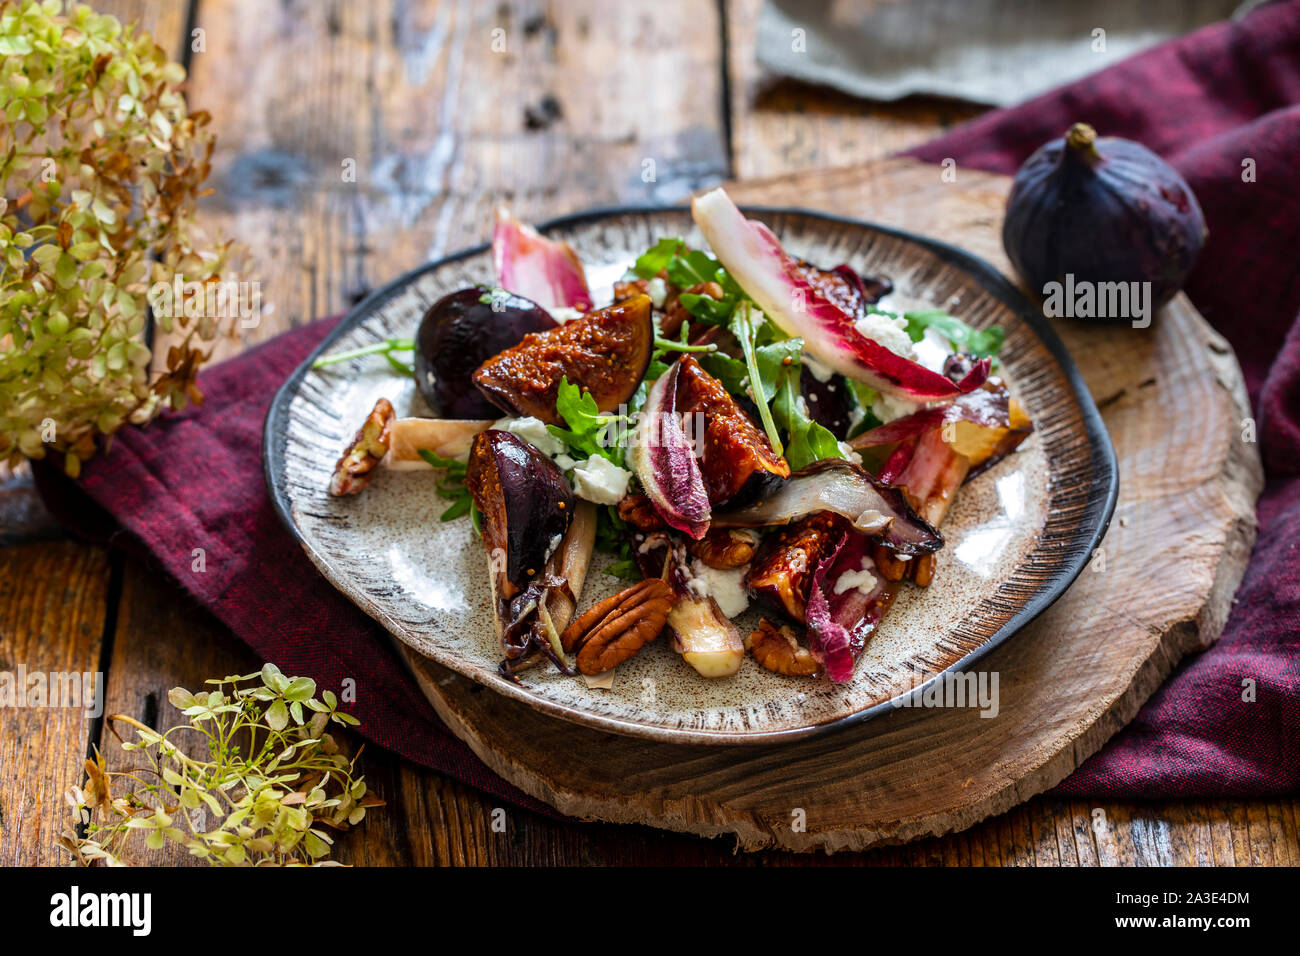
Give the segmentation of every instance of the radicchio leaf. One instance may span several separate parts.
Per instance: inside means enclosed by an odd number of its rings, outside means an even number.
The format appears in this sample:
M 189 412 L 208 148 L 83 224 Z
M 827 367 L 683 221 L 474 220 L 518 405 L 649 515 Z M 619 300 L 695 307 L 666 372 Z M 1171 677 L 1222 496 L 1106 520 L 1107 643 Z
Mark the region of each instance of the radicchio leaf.
M 854 662 L 851 637 L 848 630 L 833 618 L 825 589 L 826 577 L 840 551 L 848 540 L 847 532 L 833 553 L 819 562 L 814 572 L 811 590 L 806 609 L 806 621 L 808 628 L 808 639 L 810 648 L 833 682 L 845 683 L 852 677 Z
M 543 237 L 532 227 L 517 220 L 504 208 L 498 208 L 492 242 L 492 254 L 500 286 L 510 292 L 529 299 L 547 309 L 572 308 L 582 312 L 590 311 L 593 303 L 581 261 L 568 243 Z
M 899 484 L 905 471 L 911 469 L 915 449 L 928 442 L 941 442 L 946 450 L 963 457 L 969 464 L 971 476 L 989 467 L 1016 449 L 1033 430 L 1033 425 L 1022 407 L 1010 398 L 1005 388 L 986 386 L 958 398 L 950 404 L 922 409 L 914 413 L 866 432 L 849 442 L 856 449 L 899 443 L 878 476 L 888 484 Z
M 681 365 L 675 362 L 650 388 L 629 455 L 629 460 L 649 499 L 665 522 L 697 539 L 704 536 L 710 525 L 711 508 L 701 471 L 691 443 L 684 433 L 676 407 L 677 386 Z
M 959 384 L 946 377 L 896 353 L 864 335 L 855 325 L 855 318 L 825 295 L 809 278 L 799 262 L 787 254 L 771 231 L 760 222 L 747 220 L 722 189 L 715 189 L 692 200 L 692 216 L 723 266 L 768 317 L 788 335 L 802 337 L 809 352 L 837 372 L 887 393 L 919 401 L 946 399 L 979 386 L 989 374 L 990 360 L 981 360 Z
M 849 442 L 855 448 L 873 447 L 897 442 L 950 422 L 965 421 L 984 427 L 1006 428 L 1009 420 L 1009 401 L 1005 389 L 979 389 L 957 397 L 949 404 L 924 408 L 868 431 Z

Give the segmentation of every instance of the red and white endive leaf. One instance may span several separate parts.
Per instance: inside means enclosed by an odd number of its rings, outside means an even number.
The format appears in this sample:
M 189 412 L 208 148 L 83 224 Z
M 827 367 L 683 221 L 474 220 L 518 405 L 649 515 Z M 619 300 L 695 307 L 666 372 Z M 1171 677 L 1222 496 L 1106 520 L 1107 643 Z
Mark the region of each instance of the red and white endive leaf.
M 827 573 L 835 563 L 840 552 L 848 541 L 848 533 L 842 536 L 833 552 L 819 562 L 814 572 L 805 614 L 809 646 L 813 653 L 822 664 L 831 680 L 838 683 L 847 682 L 852 676 L 855 658 L 852 639 L 849 631 L 833 617 L 827 595 Z
M 655 509 L 668 525 L 699 539 L 707 532 L 711 518 L 711 508 L 700 468 L 691 443 L 686 436 L 676 409 L 677 384 L 681 366 L 675 362 L 669 370 L 658 378 L 649 391 L 629 453 L 630 463 Z
M 979 389 L 960 396 L 950 403 L 921 409 L 865 432 L 849 442 L 855 449 L 888 444 L 918 435 L 932 428 L 952 422 L 965 421 L 987 428 L 1006 428 L 1009 423 L 1009 398 L 1005 389 L 990 390 Z
M 581 261 L 567 243 L 542 237 L 534 228 L 516 219 L 502 206 L 497 210 L 492 242 L 492 254 L 500 286 L 510 292 L 530 299 L 546 309 L 572 308 L 582 312 L 588 312 L 593 305 Z
M 692 199 L 692 217 L 709 243 L 715 256 L 758 306 L 785 334 L 803 337 L 807 349 L 819 360 L 847 377 L 865 383 L 885 393 L 918 401 L 943 400 L 973 389 L 986 379 L 991 361 L 983 358 L 960 384 L 894 352 L 860 332 L 854 318 L 818 291 L 765 225 L 747 219 L 720 187 Z

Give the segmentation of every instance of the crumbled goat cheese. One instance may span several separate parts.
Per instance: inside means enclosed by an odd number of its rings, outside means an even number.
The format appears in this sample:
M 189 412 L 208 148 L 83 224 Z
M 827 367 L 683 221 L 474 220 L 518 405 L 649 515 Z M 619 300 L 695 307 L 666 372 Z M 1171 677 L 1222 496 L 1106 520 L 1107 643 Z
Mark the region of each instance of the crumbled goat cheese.
M 580 497 L 597 504 L 608 505 L 615 505 L 625 497 L 628 484 L 632 476 L 631 472 L 621 468 L 599 455 L 594 455 L 585 461 L 578 463 L 573 470 L 574 491 Z
M 583 318 L 585 314 L 579 310 L 571 307 L 566 307 L 559 306 L 549 308 L 547 311 L 557 322 L 562 324 L 573 320 Z
M 853 447 L 846 442 L 840 441 L 838 444 L 839 451 L 844 458 L 853 464 L 860 466 L 862 465 L 862 457 Z
M 855 589 L 864 595 L 868 594 L 876 587 L 877 579 L 870 569 L 870 559 L 864 556 L 861 570 L 842 573 L 835 583 L 833 590 L 835 595 L 840 595 L 851 589 Z
M 564 453 L 567 447 L 564 443 L 550 434 L 545 423 L 534 417 L 511 418 L 507 417 L 495 423 L 492 428 L 504 430 L 529 443 L 548 456 L 553 458 Z
M 921 405 L 906 398 L 880 393 L 873 403 L 871 409 L 872 413 L 883 423 L 888 423 L 916 411 Z
M 806 350 L 801 354 L 801 362 L 803 369 L 807 370 L 817 381 L 824 383 L 828 382 L 834 374 L 834 370 L 817 359 Z
M 721 610 L 728 618 L 733 618 L 744 612 L 749 606 L 749 596 L 744 587 L 743 580 L 749 569 L 749 565 L 730 570 L 712 569 L 699 560 L 693 560 L 690 566 L 691 575 L 687 582 L 688 589 L 699 598 L 713 597 Z
M 878 313 L 868 313 L 855 323 L 858 330 L 865 336 L 903 357 L 910 359 L 915 359 L 914 346 L 906 330 L 906 321 L 903 317 L 894 318 Z
M 650 279 L 647 284 L 647 292 L 655 308 L 662 309 L 667 299 L 668 291 L 665 280 L 657 276 Z
M 914 348 L 917 362 L 926 368 L 937 373 L 942 374 L 946 360 L 953 354 L 953 348 L 950 342 L 943 334 L 933 327 L 926 327 L 922 339 L 914 344 Z

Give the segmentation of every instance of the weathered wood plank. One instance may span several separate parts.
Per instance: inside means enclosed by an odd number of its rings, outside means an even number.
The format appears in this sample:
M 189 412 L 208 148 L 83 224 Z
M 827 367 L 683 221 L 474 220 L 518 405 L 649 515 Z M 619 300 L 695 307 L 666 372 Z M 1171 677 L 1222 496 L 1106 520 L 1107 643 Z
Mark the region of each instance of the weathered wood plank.
M 54 844 L 70 820 L 64 793 L 79 782 L 90 729 L 95 721 L 79 699 L 75 707 L 67 695 L 55 700 L 48 675 L 93 675 L 101 671 L 101 640 L 110 597 L 110 560 L 106 551 L 70 541 L 31 543 L 0 549 L 0 680 L 29 703 L 27 679 L 42 673 L 47 683 L 43 706 L 30 707 L 0 696 L 0 865 L 52 865 L 67 862 L 67 855 Z
M 757 62 L 755 48 L 759 10 L 763 0 L 726 0 L 734 178 L 741 179 L 782 175 L 808 170 L 833 168 L 880 159 L 925 142 L 946 128 L 979 115 L 984 107 L 931 97 L 910 97 L 892 104 L 863 100 L 836 91 L 766 74 Z
M 192 103 L 212 111 L 219 141 L 211 183 L 217 192 L 203 218 L 207 226 L 243 240 L 256 255 L 249 278 L 259 283 L 272 312 L 244 338 L 256 342 L 303 320 L 343 309 L 363 293 L 432 257 L 487 237 L 494 205 L 507 201 L 522 218 L 537 219 L 596 204 L 685 198 L 693 187 L 722 179 L 727 172 L 715 7 L 677 2 L 629 14 L 603 3 L 527 4 L 290 2 L 269 7 L 255 0 L 204 0 L 197 18 L 207 49 L 192 56 Z M 635 70 L 623 57 L 635 49 Z

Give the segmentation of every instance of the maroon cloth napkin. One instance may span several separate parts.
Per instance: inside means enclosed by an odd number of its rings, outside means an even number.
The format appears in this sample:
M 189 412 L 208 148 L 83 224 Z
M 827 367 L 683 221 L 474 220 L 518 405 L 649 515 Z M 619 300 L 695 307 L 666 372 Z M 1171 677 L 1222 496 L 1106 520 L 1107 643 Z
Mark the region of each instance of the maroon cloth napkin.
M 1300 151 L 1300 69 L 1300 9 L 1290 6 L 1260 10 L 1243 23 L 1210 28 L 1011 111 L 992 113 L 918 153 L 1010 173 L 1033 148 L 1083 118 L 1107 133 L 1138 137 L 1170 158 L 1191 181 L 1210 221 L 1211 239 L 1189 291 L 1204 313 L 1231 338 L 1246 370 L 1270 483 L 1260 507 L 1261 539 L 1221 644 L 1181 669 L 1125 732 L 1063 785 L 1064 792 L 1100 796 L 1266 794 L 1297 788 L 1297 542 L 1300 533 L 1300 336 L 1292 326 L 1300 303 L 1296 264 L 1300 240 L 1300 207 L 1293 164 Z M 143 430 L 124 430 L 107 453 L 90 461 L 76 486 L 47 467 L 39 471 L 46 502 L 74 529 L 116 542 L 157 564 L 263 657 L 336 691 L 348 677 L 356 681 L 360 731 L 374 742 L 480 789 L 536 809 L 539 805 L 496 777 L 439 723 L 379 627 L 326 584 L 278 521 L 265 494 L 260 453 L 262 425 L 272 393 L 334 323 L 325 320 L 300 328 L 201 375 L 207 400 L 202 409 L 163 418 Z M 1257 703 L 1241 703 L 1241 680 L 1250 677 L 1259 685 Z M 1258 182 L 1241 184 L 1241 158 L 1256 159 Z M 194 572 L 193 548 L 206 551 L 206 571 Z
M 1040 144 L 1061 135 L 1076 121 L 1088 122 L 1102 134 L 1136 139 L 1159 153 L 1187 179 L 1203 206 L 1210 235 L 1186 290 L 1202 314 L 1232 343 L 1246 378 L 1268 483 L 1258 505 L 1259 538 L 1223 634 L 1216 646 L 1184 663 L 1124 730 L 1061 785 L 1063 794 L 1161 797 L 1277 794 L 1300 788 L 1300 536 L 1300 170 L 1300 2 L 1263 6 L 1241 21 L 1213 25 L 1012 109 L 987 114 L 911 154 L 935 163 L 951 156 L 959 164 L 1011 175 Z M 1242 701 L 1244 680 L 1255 681 L 1255 702 Z M 1254 182 L 1242 181 L 1246 160 L 1254 160 Z

